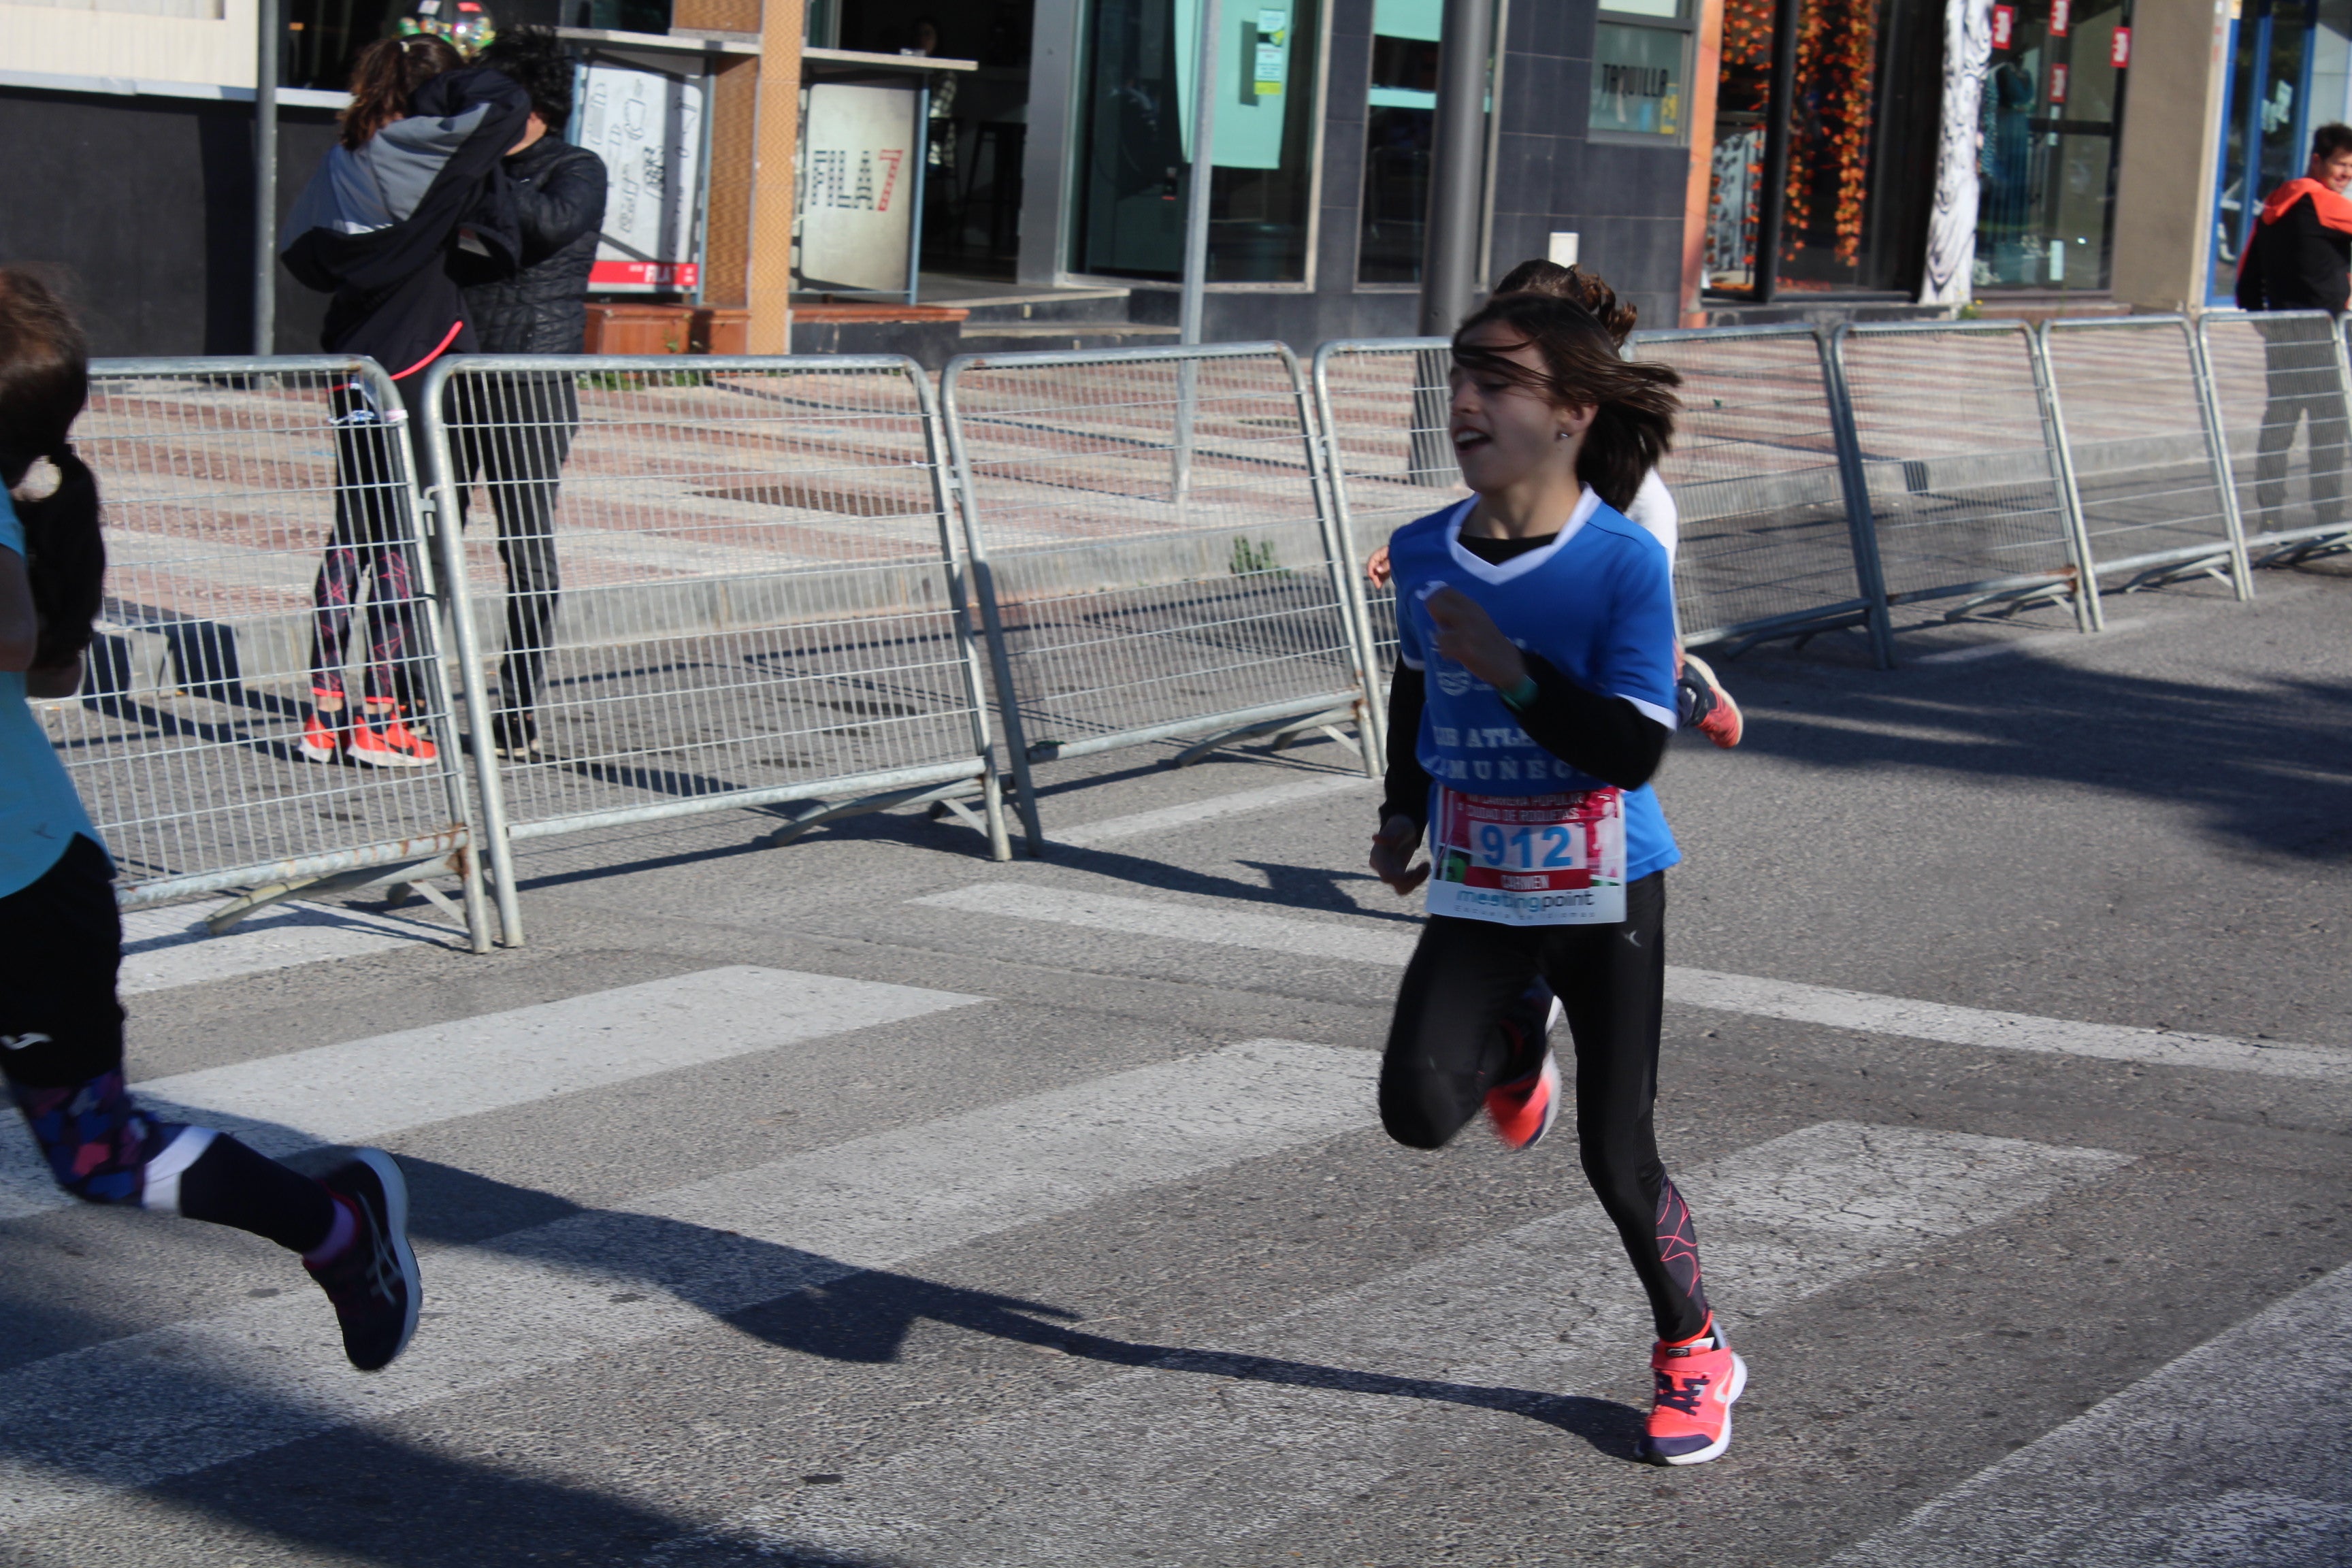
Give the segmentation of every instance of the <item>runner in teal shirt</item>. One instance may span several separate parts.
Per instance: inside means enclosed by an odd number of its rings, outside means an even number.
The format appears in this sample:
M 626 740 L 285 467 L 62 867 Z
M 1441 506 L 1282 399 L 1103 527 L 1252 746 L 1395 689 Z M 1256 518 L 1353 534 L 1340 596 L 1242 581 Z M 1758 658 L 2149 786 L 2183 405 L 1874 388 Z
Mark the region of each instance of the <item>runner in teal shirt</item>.
M 302 1174 L 210 1128 L 170 1122 L 142 1108 L 125 1083 L 123 1021 L 117 988 L 122 938 L 110 861 L 29 699 L 68 700 L 78 688 L 100 601 L 105 566 L 97 479 L 68 438 L 88 396 L 84 340 L 58 297 L 28 271 L 0 268 L 0 1073 L 60 1188 L 80 1201 L 153 1209 L 246 1230 L 297 1252 L 334 1306 L 349 1359 L 362 1371 L 379 1369 L 404 1350 L 418 1322 L 422 1287 L 406 1232 L 406 1190 L 397 1165 L 381 1151 L 364 1150 L 321 1179 Z

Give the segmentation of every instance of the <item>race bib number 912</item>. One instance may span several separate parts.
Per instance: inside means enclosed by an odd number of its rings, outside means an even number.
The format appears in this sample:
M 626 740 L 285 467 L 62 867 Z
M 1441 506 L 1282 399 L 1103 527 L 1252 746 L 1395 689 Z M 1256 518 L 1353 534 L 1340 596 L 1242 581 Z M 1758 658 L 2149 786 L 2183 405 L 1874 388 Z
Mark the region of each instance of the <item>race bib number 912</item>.
M 1616 789 L 1529 796 L 1479 796 L 1440 786 L 1431 829 L 1432 874 L 1427 885 L 1428 912 L 1518 926 L 1616 923 L 1625 920 L 1625 839 L 1622 793 Z

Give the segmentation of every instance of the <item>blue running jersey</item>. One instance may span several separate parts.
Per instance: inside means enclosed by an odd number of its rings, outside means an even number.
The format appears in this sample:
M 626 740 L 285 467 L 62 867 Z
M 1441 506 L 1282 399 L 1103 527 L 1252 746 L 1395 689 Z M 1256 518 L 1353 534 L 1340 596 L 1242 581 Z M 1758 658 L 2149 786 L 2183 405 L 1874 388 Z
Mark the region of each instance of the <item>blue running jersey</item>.
M 1624 699 L 1669 729 L 1675 727 L 1674 614 L 1668 556 L 1653 536 L 1587 489 L 1554 542 L 1496 564 L 1480 560 L 1457 542 L 1475 499 L 1406 524 L 1390 541 L 1402 664 L 1426 672 L 1426 699 L 1417 744 L 1418 759 L 1435 783 L 1471 795 L 1513 796 L 1606 788 L 1605 782 L 1553 757 L 1528 736 L 1492 687 L 1433 650 L 1435 633 L 1423 600 L 1439 587 L 1451 585 L 1476 601 L 1513 641 L 1588 690 Z M 1647 785 L 1623 794 L 1628 880 L 1676 865 L 1680 856 L 1653 790 Z

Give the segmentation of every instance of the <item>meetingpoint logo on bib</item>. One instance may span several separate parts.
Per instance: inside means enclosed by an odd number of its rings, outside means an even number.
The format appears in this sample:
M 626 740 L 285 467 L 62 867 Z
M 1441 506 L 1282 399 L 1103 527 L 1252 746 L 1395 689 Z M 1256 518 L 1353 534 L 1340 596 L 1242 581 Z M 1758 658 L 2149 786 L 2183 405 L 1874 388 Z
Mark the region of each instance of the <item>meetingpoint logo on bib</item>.
M 1427 888 L 1428 912 L 1521 926 L 1617 923 L 1625 919 L 1626 858 L 1622 792 L 1613 788 L 1556 795 L 1506 796 L 1472 795 L 1440 786 L 1431 832 L 1433 867 Z

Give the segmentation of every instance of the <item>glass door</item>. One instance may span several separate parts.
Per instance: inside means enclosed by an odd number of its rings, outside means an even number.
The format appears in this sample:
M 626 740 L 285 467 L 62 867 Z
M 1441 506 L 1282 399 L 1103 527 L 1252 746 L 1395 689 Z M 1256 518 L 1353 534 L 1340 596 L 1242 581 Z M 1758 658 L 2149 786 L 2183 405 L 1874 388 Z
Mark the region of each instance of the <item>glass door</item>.
M 2110 287 L 2112 220 L 2130 49 L 2130 0 L 2024 0 L 1993 6 L 1993 47 L 1980 110 L 1979 205 L 1974 285 L 1980 289 L 2011 288 L 2066 292 L 2102 291 Z
M 2213 226 L 2213 256 L 2208 292 L 2213 303 L 2227 303 L 2232 298 L 2238 264 L 2268 192 L 2303 174 L 2313 128 L 2346 113 L 2345 37 L 2352 29 L 2352 0 L 2237 0 L 2231 26 L 2231 60 Z

